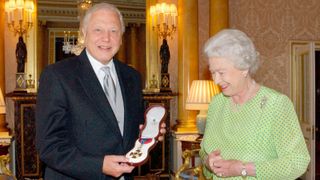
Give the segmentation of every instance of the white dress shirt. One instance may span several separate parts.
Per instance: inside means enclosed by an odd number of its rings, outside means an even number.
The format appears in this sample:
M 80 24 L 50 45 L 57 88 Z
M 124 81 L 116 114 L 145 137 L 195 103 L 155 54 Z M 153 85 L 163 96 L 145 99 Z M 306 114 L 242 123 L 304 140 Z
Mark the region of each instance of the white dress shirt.
M 115 86 L 117 86 L 118 80 L 118 79 L 114 64 L 113 59 L 111 59 L 107 65 L 103 64 L 90 55 L 90 54 L 86 49 L 86 51 L 89 61 L 93 68 L 96 75 L 97 76 L 101 86 L 103 89 L 103 81 L 105 74 L 101 69 L 103 67 L 104 67 L 108 66 L 110 69 L 110 74 L 111 72 L 112 79 L 114 82 Z

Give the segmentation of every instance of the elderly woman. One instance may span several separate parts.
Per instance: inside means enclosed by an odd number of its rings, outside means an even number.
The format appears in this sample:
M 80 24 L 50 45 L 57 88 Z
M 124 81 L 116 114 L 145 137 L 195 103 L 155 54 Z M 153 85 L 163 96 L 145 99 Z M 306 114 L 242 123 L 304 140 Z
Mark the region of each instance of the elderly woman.
M 209 69 L 212 75 L 213 80 L 221 87 L 222 93 L 217 95 L 209 106 L 205 132 L 201 146 L 200 155 L 205 165 L 204 170 L 205 176 L 215 179 L 253 179 L 288 180 L 297 178 L 305 172 L 310 160 L 310 157 L 301 130 L 297 116 L 292 103 L 288 97 L 276 91 L 256 83 L 252 76 L 258 68 L 259 64 L 259 58 L 252 41 L 248 38 L 246 34 L 238 30 L 228 29 L 220 32 L 208 40 L 203 50 L 209 59 Z

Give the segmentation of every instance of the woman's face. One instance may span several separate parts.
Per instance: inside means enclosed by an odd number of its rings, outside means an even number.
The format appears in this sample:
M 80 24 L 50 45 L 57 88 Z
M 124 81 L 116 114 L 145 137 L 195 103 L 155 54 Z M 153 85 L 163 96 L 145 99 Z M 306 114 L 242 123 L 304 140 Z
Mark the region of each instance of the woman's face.
M 220 86 L 223 94 L 227 96 L 234 96 L 239 94 L 245 89 L 247 81 L 246 80 L 247 78 L 245 77 L 248 72 L 247 70 L 243 71 L 238 69 L 234 67 L 233 63 L 229 60 L 225 58 L 219 57 L 211 57 L 213 58 L 209 58 L 209 69 L 211 73 L 213 81 Z
M 107 64 L 113 57 L 118 51 L 121 45 L 122 41 L 122 36 L 121 25 L 119 16 L 116 12 L 109 10 L 102 9 L 97 11 L 92 14 L 88 22 L 87 27 L 84 33 L 85 44 L 86 48 L 91 55 L 96 59 L 102 63 Z

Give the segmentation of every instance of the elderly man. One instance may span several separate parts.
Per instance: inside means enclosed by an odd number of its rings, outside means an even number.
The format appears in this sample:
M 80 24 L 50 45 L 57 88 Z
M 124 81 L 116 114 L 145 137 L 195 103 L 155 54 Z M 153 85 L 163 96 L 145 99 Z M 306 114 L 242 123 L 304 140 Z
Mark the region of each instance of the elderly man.
M 41 75 L 39 91 L 37 99 L 36 122 L 36 144 L 41 160 L 46 164 L 45 175 L 46 180 L 88 179 L 101 180 L 118 178 L 125 179 L 134 179 L 131 173 L 134 167 L 128 164 L 128 159 L 124 156 L 134 145 L 139 133 L 139 125 L 143 123 L 142 87 L 139 72 L 113 58 L 118 51 L 122 42 L 122 36 L 125 29 L 122 16 L 118 9 L 110 4 L 102 3 L 94 6 L 87 11 L 83 21 L 83 31 L 85 42 L 85 48 L 79 56 L 64 60 L 47 67 Z M 163 127 L 160 132 L 166 133 Z

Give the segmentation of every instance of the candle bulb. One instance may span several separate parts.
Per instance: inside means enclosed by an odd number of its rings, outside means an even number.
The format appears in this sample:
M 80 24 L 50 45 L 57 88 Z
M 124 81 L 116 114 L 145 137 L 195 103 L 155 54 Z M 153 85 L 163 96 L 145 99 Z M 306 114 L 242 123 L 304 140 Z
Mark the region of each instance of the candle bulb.
M 165 22 L 167 26 L 168 24 L 168 14 L 165 14 Z
M 11 23 L 10 11 L 6 13 L 7 15 L 7 19 L 8 23 Z
M 175 16 L 174 15 L 172 16 L 173 26 L 175 26 Z
M 28 22 L 30 22 L 31 24 L 32 20 L 32 12 L 28 12 Z
M 151 27 L 153 27 L 154 23 L 155 10 L 155 6 L 151 6 L 150 9 L 149 14 L 150 12 L 151 20 Z
M 71 39 L 72 37 L 72 45 L 74 45 L 74 38 L 75 40 L 74 35 L 72 35 Z
M 18 19 L 21 20 L 22 20 L 22 9 L 19 8 L 18 11 Z
M 14 16 L 13 15 L 14 11 L 12 9 L 10 12 L 10 18 L 11 22 L 9 22 L 13 24 L 14 19 L 13 18 Z
M 9 6 L 9 2 L 6 1 L 5 4 L 5 10 L 7 17 L 7 22 L 10 23 L 10 16 L 9 18 L 10 11 Z
M 64 41 L 66 44 L 67 40 L 67 35 L 65 30 L 64 32 Z

